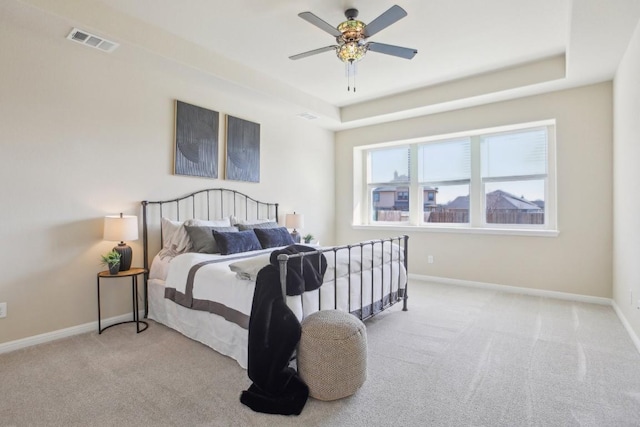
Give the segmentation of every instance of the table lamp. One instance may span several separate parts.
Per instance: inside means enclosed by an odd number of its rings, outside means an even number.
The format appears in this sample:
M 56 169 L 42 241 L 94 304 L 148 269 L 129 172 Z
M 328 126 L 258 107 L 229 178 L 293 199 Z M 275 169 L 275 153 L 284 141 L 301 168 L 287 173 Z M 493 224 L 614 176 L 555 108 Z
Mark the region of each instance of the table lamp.
M 286 214 L 285 221 L 285 225 L 287 228 L 291 228 L 294 230 L 290 233 L 295 243 L 300 243 L 301 239 L 300 235 L 295 228 L 302 228 L 304 225 L 304 217 L 302 214 L 298 214 L 294 212 L 293 214 Z
M 105 216 L 104 229 L 104 240 L 115 241 L 119 241 L 119 244 L 112 249 L 121 254 L 120 267 L 120 271 L 125 271 L 130 269 L 132 260 L 132 248 L 123 241 L 130 241 L 138 239 L 138 221 L 136 216 L 130 215 L 123 215 L 121 212 L 119 215 L 109 216 Z

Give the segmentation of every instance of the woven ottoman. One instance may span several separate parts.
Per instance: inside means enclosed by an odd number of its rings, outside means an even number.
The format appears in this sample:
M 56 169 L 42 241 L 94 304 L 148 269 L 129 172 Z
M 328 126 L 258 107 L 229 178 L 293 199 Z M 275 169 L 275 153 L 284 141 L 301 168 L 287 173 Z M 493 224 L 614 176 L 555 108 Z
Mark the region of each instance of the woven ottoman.
M 297 354 L 297 367 L 300 376 L 309 388 L 309 395 L 322 401 L 336 400 L 353 394 L 363 385 L 367 375 L 367 342 L 365 324 L 354 316 L 345 312 L 334 310 L 323 310 L 310 315 L 302 321 L 302 331 Z

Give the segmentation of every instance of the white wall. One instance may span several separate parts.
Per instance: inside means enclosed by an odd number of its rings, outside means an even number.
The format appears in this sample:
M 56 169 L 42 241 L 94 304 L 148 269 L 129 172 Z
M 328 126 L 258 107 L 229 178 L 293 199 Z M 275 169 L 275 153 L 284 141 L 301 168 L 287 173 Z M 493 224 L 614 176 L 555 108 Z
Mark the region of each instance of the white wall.
M 280 203 L 281 216 L 294 210 L 305 214 L 306 231 L 330 244 L 334 236 L 334 154 L 334 134 L 263 104 L 259 97 L 193 70 L 156 58 L 141 49 L 124 45 L 111 55 L 65 40 L 70 24 L 26 6 L 7 8 L 8 2 L 0 7 L 0 130 L 2 207 L 0 214 L 3 272 L 0 282 L 0 302 L 8 302 L 8 317 L 0 320 L 0 343 L 97 321 L 96 273 L 103 269 L 99 264 L 99 256 L 114 245 L 102 240 L 103 216 L 117 213 L 140 214 L 140 200 L 155 200 L 176 196 L 204 188 L 223 186 L 243 191 L 260 200 Z M 175 99 L 261 123 L 261 180 L 259 185 L 172 175 Z M 103 293 L 103 318 L 131 312 L 129 282 L 125 280 Z M 142 263 L 141 240 L 130 243 L 134 251 L 134 266 Z
M 556 119 L 557 151 L 558 237 L 534 237 L 424 232 L 410 232 L 410 273 L 422 275 L 556 291 L 600 297 L 611 297 L 612 252 L 612 86 L 610 82 L 585 87 L 373 126 L 338 132 L 336 136 L 336 180 L 342 190 L 336 192 L 336 230 L 339 243 L 404 233 L 399 231 L 356 230 L 351 227 L 353 199 L 353 147 L 357 146 L 549 119 Z M 426 264 L 427 255 L 434 255 L 434 264 Z
M 640 335 L 640 311 L 638 307 L 640 296 L 640 271 L 639 267 L 640 253 L 640 201 L 638 187 L 640 179 L 640 30 L 638 26 L 614 78 L 614 237 L 613 264 L 613 299 L 637 335 Z

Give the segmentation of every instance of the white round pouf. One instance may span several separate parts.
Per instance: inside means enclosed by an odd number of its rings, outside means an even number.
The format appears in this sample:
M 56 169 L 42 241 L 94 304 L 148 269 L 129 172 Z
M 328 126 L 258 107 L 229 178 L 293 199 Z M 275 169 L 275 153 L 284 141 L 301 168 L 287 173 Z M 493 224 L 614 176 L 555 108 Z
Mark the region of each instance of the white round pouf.
M 297 364 L 299 375 L 309 388 L 309 395 L 322 401 L 336 400 L 353 394 L 363 385 L 367 375 L 367 342 L 365 325 L 353 315 L 337 310 L 323 310 L 310 315 L 302 321 L 302 331 L 297 354 Z

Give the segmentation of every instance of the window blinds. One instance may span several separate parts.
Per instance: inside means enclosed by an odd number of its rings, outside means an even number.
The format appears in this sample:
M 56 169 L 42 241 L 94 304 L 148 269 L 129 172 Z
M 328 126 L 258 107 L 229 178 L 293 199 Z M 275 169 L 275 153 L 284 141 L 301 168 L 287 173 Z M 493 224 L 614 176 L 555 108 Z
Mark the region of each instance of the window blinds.
M 547 175 L 547 128 L 537 128 L 522 131 L 481 136 L 481 150 L 482 178 L 494 178 L 514 176 L 537 175 Z
M 471 171 L 470 162 L 470 140 L 467 138 L 462 139 L 436 143 L 425 144 L 418 147 L 419 171 L 419 180 L 423 183 L 443 182 L 447 181 L 466 180 L 470 178 Z

